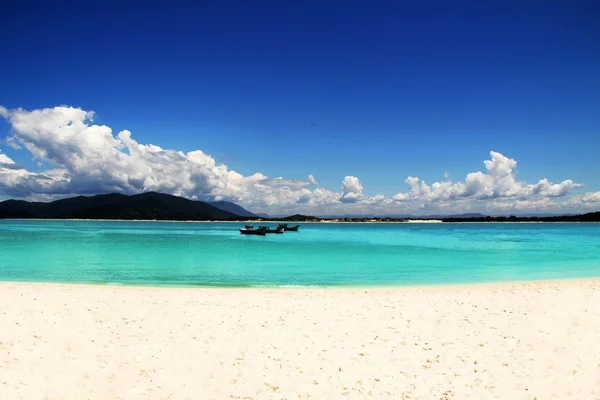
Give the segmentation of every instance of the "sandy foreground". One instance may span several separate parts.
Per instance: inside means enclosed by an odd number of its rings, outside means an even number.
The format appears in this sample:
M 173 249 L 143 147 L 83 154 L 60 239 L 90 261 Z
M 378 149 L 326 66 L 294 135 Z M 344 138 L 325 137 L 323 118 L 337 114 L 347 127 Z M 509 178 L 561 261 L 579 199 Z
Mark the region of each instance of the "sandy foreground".
M 121 287 L 19 283 L 0 283 L 0 399 L 351 399 L 374 398 L 413 399 L 600 399 L 600 280 L 537 283 L 407 288 L 343 289 L 236 289 Z

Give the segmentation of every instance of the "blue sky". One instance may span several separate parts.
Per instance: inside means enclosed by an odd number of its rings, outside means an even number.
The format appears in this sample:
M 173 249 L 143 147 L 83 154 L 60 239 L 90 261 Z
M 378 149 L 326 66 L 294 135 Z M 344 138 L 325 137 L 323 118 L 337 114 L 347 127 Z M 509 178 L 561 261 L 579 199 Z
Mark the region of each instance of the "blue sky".
M 340 184 L 347 176 L 359 178 L 364 199 L 380 194 L 388 198 L 409 189 L 404 179 L 415 175 L 430 185 L 435 181 L 463 181 L 468 173 L 486 170 L 483 164 L 493 150 L 519 163 L 514 171 L 517 181 L 535 184 L 544 177 L 555 184 L 568 180 L 585 185 L 566 192 L 565 197 L 600 191 L 599 127 L 600 123 L 600 5 L 590 1 L 560 2 L 313 2 L 292 5 L 285 2 L 164 2 L 151 6 L 138 2 L 58 3 L 23 1 L 4 5 L 0 31 L 3 41 L 0 69 L 0 104 L 7 109 L 41 110 L 63 105 L 95 112 L 92 124 L 111 126 L 113 136 L 126 128 L 137 142 L 185 152 L 199 150 L 244 176 L 260 173 L 270 178 L 282 177 L 300 184 L 312 173 L 323 190 L 345 193 Z M 0 142 L 1 153 L 33 174 L 53 168 L 65 169 L 72 175 L 75 168 L 28 152 L 21 134 L 19 150 Z M 274 204 L 229 193 L 224 197 L 265 210 Z M 14 136 L 14 122 L 7 116 L 0 124 L 0 140 Z M 4 191 L 4 197 L 35 196 L 35 190 Z M 206 193 L 171 190 L 189 197 L 214 194 L 208 186 Z M 301 200 L 302 210 L 324 210 L 315 204 Z M 496 192 L 485 199 L 507 199 Z M 4 186 L 15 185 L 15 179 L 5 179 Z M 37 195 L 53 196 L 52 189 Z M 98 192 L 107 188 L 99 181 Z

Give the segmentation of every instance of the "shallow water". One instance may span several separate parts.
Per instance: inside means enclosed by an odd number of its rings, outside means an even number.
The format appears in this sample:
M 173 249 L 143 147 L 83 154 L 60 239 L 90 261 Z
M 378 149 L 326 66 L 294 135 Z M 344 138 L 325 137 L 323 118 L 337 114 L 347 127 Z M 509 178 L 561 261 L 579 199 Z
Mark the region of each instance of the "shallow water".
M 0 281 L 28 281 L 159 285 L 236 286 L 263 286 L 400 285 L 413 285 L 600 277 L 600 224 L 557 223 L 553 224 L 475 223 L 451 224 L 301 224 L 300 231 L 262 237 L 241 235 L 238 230 L 244 223 L 191 223 L 157 222 L 0 220 Z

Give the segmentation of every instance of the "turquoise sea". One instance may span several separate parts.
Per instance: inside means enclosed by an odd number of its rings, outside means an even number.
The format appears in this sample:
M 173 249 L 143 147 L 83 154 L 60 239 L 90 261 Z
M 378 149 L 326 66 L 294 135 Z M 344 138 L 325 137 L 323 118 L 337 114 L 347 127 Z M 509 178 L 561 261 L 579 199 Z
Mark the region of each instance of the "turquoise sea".
M 301 224 L 300 231 L 262 237 L 241 235 L 238 230 L 243 223 L 187 223 L 165 222 L 0 220 L 0 280 L 116 284 L 223 286 L 271 286 L 410 285 L 600 277 L 600 224 L 557 223 L 553 224 L 475 223 L 451 224 L 332 224 Z

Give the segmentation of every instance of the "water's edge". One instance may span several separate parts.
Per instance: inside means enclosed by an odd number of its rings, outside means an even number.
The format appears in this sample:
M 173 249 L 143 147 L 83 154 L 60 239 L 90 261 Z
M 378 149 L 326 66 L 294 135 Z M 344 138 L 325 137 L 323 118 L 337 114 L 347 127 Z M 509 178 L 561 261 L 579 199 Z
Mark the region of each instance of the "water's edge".
M 585 282 L 597 282 L 600 286 L 600 275 L 593 277 L 581 277 L 557 279 L 513 280 L 507 281 L 471 282 L 436 284 L 380 284 L 364 285 L 360 284 L 338 285 L 268 285 L 234 284 L 225 285 L 213 284 L 161 284 L 106 282 L 42 281 L 20 280 L 0 280 L 0 285 L 7 284 L 27 284 L 79 286 L 100 287 L 130 288 L 171 289 L 205 289 L 209 290 L 216 289 L 247 290 L 251 289 L 262 290 L 371 290 L 387 289 L 394 290 L 421 288 L 452 288 L 497 286 L 539 284 L 553 284 Z

